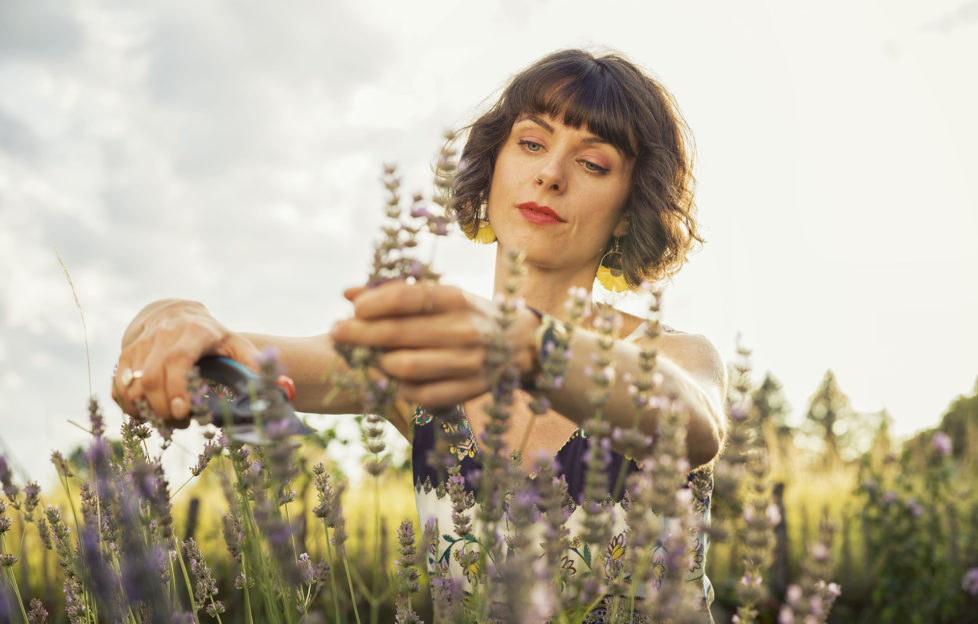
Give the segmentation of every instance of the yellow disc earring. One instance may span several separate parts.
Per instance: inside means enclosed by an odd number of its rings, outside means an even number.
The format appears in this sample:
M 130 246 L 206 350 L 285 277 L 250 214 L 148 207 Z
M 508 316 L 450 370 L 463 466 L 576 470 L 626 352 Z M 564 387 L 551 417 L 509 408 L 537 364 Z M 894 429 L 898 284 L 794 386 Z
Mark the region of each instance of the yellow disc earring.
M 607 290 L 614 292 L 622 292 L 632 290 L 624 275 L 622 264 L 622 254 L 620 250 L 620 237 L 615 237 L 613 248 L 606 253 L 602 258 L 597 271 L 596 277 L 600 284 Z
M 464 232 L 468 238 L 479 244 L 489 244 L 496 241 L 496 236 L 488 220 L 488 210 L 487 203 L 483 202 L 480 206 L 477 215 L 477 226 L 475 230 L 471 235 L 467 232 Z

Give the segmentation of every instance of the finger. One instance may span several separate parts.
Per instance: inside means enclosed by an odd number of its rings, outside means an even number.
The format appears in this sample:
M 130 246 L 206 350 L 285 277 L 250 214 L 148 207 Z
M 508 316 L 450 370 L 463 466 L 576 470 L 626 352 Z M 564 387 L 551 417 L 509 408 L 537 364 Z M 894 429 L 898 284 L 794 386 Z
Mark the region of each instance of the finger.
M 168 337 L 157 337 L 152 349 L 143 363 L 143 374 L 139 388 L 133 383 L 133 389 L 142 391 L 143 397 L 157 416 L 165 421 L 185 418 L 189 412 L 189 398 L 186 385 L 186 375 L 206 348 L 206 343 L 202 344 L 199 336 L 192 334 L 184 334 L 181 338 L 171 343 Z
M 367 290 L 367 286 L 357 286 L 348 288 L 343 291 L 343 295 L 349 302 L 354 302 L 360 294 Z
M 170 420 L 169 403 L 166 394 L 166 368 L 168 353 L 155 350 L 148 355 L 142 366 L 143 376 L 128 388 L 127 394 L 133 401 L 140 400 L 145 402 L 147 408 L 153 412 L 156 417 L 165 421 Z
M 122 349 L 113 379 L 113 395 L 124 411 L 132 416 L 139 417 L 139 410 L 134 402 L 141 397 L 140 380 L 129 377 L 133 371 L 139 370 L 144 357 L 144 347 L 138 344 Z
M 172 429 L 186 429 L 189 425 L 189 419 L 177 420 L 170 419 L 165 420 L 150 407 L 148 402 L 141 398 L 134 401 L 135 411 L 138 412 L 132 416 L 137 419 L 143 421 L 157 421 L 165 423 L 166 426 Z
M 195 365 L 200 353 L 186 345 L 178 343 L 167 355 L 164 361 L 163 382 L 163 392 L 148 398 L 159 416 L 163 414 L 153 401 L 156 400 L 162 402 L 166 420 L 184 421 L 188 418 L 190 405 L 189 394 L 187 386 L 187 374 Z
M 379 368 L 390 376 L 400 380 L 415 383 L 454 378 L 458 379 L 478 375 L 485 371 L 486 349 L 442 348 L 440 349 L 402 349 L 385 353 L 378 360 Z
M 196 362 L 205 354 L 214 354 L 227 357 L 249 368 L 255 372 L 259 372 L 260 351 L 249 340 L 234 334 L 228 336 L 215 347 L 202 349 L 197 341 L 189 338 L 175 344 L 167 354 L 164 367 L 165 393 L 169 416 L 178 424 L 188 418 L 190 413 L 190 400 L 187 379 L 188 373 L 196 366 Z
M 464 379 L 453 379 L 421 384 L 401 383 L 398 387 L 398 394 L 410 403 L 431 408 L 443 408 L 458 404 L 482 394 L 488 390 L 489 382 L 487 377 L 471 377 Z
M 487 318 L 475 322 L 466 314 L 442 314 L 427 316 L 413 316 L 396 319 L 390 318 L 368 321 L 355 318 L 341 321 L 334 325 L 331 334 L 335 341 L 353 343 L 390 349 L 407 348 L 440 348 L 482 345 L 487 345 L 493 331 Z
M 126 399 L 124 395 L 124 390 L 120 380 L 121 372 L 125 367 L 121 355 L 120 358 L 116 365 L 116 369 L 111 379 L 111 395 L 113 399 L 126 414 L 131 414 L 128 408 Z
M 409 284 L 402 281 L 392 281 L 373 289 L 367 289 L 355 299 L 355 317 L 367 320 L 379 318 L 415 315 L 427 315 L 466 308 L 469 304 L 468 298 L 461 289 L 428 281 Z
M 240 363 L 250 369 L 254 372 L 259 373 L 261 367 L 260 363 L 262 354 L 260 350 L 249 340 L 237 335 L 231 335 L 213 350 L 214 354 L 226 357 Z

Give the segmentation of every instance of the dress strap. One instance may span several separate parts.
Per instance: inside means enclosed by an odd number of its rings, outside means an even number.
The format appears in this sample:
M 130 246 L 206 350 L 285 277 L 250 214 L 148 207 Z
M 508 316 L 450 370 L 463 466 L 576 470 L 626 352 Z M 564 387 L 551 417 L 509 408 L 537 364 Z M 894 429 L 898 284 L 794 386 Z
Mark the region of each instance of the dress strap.
M 625 337 L 622 340 L 629 343 L 634 342 L 646 329 L 647 325 L 647 321 L 642 321 L 636 328 Z

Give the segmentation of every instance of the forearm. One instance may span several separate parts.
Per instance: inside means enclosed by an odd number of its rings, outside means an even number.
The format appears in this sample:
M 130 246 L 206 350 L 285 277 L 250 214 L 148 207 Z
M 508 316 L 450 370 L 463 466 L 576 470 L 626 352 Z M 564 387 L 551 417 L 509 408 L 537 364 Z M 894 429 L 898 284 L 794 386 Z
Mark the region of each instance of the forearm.
M 296 391 L 293 403 L 296 410 L 309 413 L 358 413 L 361 409 L 360 404 L 353 393 L 340 389 L 334 381 L 336 376 L 349 372 L 349 368 L 333 347 L 333 340 L 326 334 L 304 337 L 288 337 L 259 334 L 242 334 L 260 350 L 275 348 L 280 366 L 295 383 Z
M 715 458 L 723 438 L 724 422 L 721 399 L 716 389 L 724 386 L 724 379 L 697 379 L 683 367 L 677 361 L 685 363 L 703 354 L 677 353 L 675 359 L 659 350 L 656 370 L 662 377 L 656 391 L 658 395 L 672 399 L 688 413 L 687 436 L 687 452 L 690 463 L 695 466 L 704 464 Z M 594 415 L 595 410 L 590 400 L 591 393 L 599 388 L 591 378 L 591 370 L 594 366 L 592 355 L 599 352 L 599 335 L 587 331 L 577 330 L 572 333 L 570 348 L 572 355 L 560 387 L 545 393 L 556 411 L 572 421 L 582 424 Z M 637 410 L 628 391 L 628 379 L 637 379 L 642 373 L 639 364 L 640 349 L 634 344 L 615 341 L 611 354 L 615 374 L 608 401 L 601 408 L 601 417 L 614 427 L 629 429 L 637 424 L 640 431 L 654 437 L 658 422 L 656 414 L 644 412 L 636 424 Z

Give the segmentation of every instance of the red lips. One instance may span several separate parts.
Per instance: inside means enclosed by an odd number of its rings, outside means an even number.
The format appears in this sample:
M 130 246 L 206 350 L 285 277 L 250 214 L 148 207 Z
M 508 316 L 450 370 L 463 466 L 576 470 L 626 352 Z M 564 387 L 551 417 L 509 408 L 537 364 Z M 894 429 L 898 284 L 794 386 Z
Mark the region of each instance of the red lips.
M 522 216 L 529 222 L 539 225 L 543 225 L 556 224 L 566 222 L 559 215 L 547 206 L 543 206 L 539 205 L 534 202 L 528 202 L 516 205 Z

